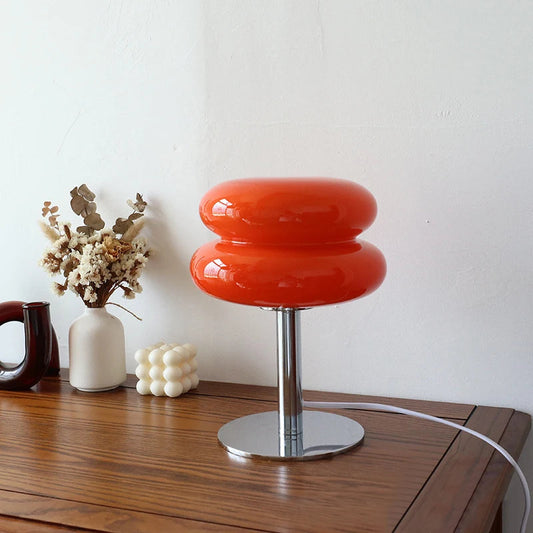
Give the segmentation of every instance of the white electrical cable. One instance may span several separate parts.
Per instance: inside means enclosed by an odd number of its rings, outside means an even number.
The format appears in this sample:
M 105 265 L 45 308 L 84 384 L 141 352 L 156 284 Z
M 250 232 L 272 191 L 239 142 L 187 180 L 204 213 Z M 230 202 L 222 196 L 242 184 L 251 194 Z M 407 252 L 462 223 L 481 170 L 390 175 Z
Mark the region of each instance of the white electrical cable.
M 526 478 L 519 466 L 512 456 L 502 447 L 497 443 L 488 437 L 467 427 L 451 422 L 447 420 L 422 413 L 385 404 L 369 403 L 335 402 L 322 402 L 304 401 L 303 406 L 308 408 L 323 409 L 351 409 L 389 412 L 407 415 L 443 424 L 465 432 L 478 438 L 490 445 L 500 453 L 514 468 L 521 482 L 524 493 L 525 501 L 525 508 L 520 529 L 520 533 L 526 533 L 526 529 L 531 507 L 531 496 Z

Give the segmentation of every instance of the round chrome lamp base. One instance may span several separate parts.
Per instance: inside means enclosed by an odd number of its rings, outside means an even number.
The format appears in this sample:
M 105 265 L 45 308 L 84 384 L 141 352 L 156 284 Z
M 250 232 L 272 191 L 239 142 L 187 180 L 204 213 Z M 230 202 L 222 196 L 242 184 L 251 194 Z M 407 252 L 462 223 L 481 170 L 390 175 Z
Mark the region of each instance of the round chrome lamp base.
M 222 446 L 229 452 L 236 455 L 249 458 L 260 458 L 268 460 L 306 460 L 324 458 L 344 452 L 358 445 L 364 439 L 364 429 L 360 424 L 346 417 L 329 413 L 314 411 L 303 411 L 303 434 L 298 437 L 290 438 L 279 437 L 279 415 L 277 411 L 272 411 L 250 415 L 236 419 L 224 425 L 218 432 L 218 439 Z

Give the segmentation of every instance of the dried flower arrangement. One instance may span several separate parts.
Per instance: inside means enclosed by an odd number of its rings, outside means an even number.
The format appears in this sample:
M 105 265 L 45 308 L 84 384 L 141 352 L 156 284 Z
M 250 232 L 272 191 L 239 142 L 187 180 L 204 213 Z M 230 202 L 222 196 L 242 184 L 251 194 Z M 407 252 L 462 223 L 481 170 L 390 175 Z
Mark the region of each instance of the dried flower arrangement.
M 143 213 L 147 204 L 143 199 L 141 194 L 137 193 L 135 202 L 128 200 L 128 204 L 134 211 L 126 218 L 118 218 L 111 230 L 105 228 L 105 224 L 97 210 L 95 194 L 84 184 L 70 191 L 71 199 L 70 205 L 75 214 L 82 217 L 84 224 L 72 231 L 70 223 L 59 222 L 59 208 L 47 200 L 42 209 L 42 215 L 48 222 L 40 221 L 43 231 L 53 244 L 45 253 L 40 263 L 43 268 L 52 275 L 61 274 L 65 278 L 63 283 L 54 282 L 53 287 L 56 294 L 62 295 L 69 289 L 81 297 L 87 307 L 95 308 L 104 306 L 115 291 L 120 288 L 126 298 L 134 298 L 136 293 L 140 293 L 142 288 L 138 281 L 150 255 L 150 251 L 144 238 L 138 236 L 143 226 Z

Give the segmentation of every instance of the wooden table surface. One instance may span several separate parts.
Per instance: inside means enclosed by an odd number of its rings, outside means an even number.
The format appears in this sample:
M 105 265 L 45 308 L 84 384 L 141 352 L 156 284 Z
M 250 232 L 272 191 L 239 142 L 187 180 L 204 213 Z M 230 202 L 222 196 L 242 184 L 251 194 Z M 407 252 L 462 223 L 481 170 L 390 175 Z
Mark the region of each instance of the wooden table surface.
M 47 378 L 30 391 L 0 391 L 0 532 L 104 531 L 115 532 L 238 532 L 251 531 L 323 533 L 328 532 L 489 532 L 497 516 L 493 531 L 497 531 L 499 508 L 512 472 L 502 457 L 477 439 L 444 426 L 400 415 L 377 412 L 345 411 L 341 412 L 363 424 L 366 434 L 363 445 L 333 458 L 302 462 L 272 462 L 239 458 L 228 454 L 217 442 L 218 427 L 239 416 L 276 409 L 276 392 L 271 388 L 201 381 L 199 389 L 177 398 L 138 396 L 131 376 L 125 386 L 110 392 L 84 393 L 74 390 L 64 378 Z M 314 392 L 305 393 L 306 400 L 381 401 L 447 418 L 487 434 L 518 457 L 530 428 L 530 416 L 510 409 Z

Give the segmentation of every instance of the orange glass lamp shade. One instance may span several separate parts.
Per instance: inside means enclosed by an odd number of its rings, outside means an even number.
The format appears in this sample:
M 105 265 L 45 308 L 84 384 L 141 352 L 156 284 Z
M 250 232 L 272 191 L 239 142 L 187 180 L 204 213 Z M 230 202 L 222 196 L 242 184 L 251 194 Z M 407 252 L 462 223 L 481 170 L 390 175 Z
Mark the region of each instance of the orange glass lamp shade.
M 369 294 L 382 284 L 386 271 L 386 264 L 383 255 L 374 245 L 358 239 L 359 234 L 371 225 L 375 218 L 377 210 L 374 198 L 366 189 L 350 181 L 329 178 L 254 178 L 224 182 L 212 188 L 202 199 L 200 205 L 200 216 L 207 227 L 220 236 L 219 240 L 206 244 L 198 249 L 191 260 L 191 274 L 198 287 L 212 296 L 236 303 L 275 308 L 302 308 L 342 302 Z

